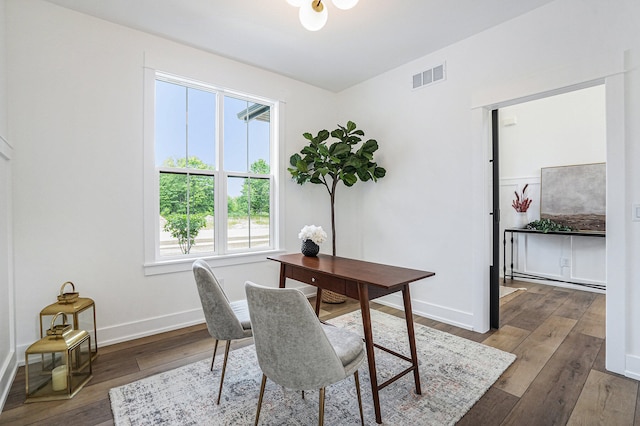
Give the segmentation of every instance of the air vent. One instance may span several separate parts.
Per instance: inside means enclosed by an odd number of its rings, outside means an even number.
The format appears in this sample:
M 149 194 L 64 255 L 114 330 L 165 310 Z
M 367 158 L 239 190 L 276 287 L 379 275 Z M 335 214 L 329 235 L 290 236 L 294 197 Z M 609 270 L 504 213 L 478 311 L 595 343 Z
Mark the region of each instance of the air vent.
M 435 83 L 445 80 L 445 65 L 444 63 L 431 68 L 426 70 L 420 73 L 413 75 L 413 89 L 417 89 Z

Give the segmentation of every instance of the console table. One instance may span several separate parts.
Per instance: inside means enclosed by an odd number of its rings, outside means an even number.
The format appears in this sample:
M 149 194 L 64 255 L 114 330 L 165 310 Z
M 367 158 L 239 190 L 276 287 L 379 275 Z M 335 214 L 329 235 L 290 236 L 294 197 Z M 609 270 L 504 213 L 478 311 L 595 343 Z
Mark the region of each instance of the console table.
M 587 237 L 596 237 L 605 238 L 606 233 L 602 231 L 549 231 L 545 232 L 532 229 L 520 228 L 506 228 L 503 233 L 503 283 L 506 283 L 507 273 L 506 253 L 507 233 L 511 233 L 510 241 L 511 245 L 510 256 L 510 277 L 513 281 L 514 276 L 518 277 L 543 280 L 573 284 L 602 290 L 606 290 L 606 286 L 601 284 L 590 284 L 547 277 L 528 273 L 518 272 L 514 272 L 513 255 L 513 244 L 514 240 L 513 235 L 519 233 L 523 234 L 544 235 L 578 236 Z
M 284 288 L 287 277 L 317 287 L 316 314 L 319 313 L 322 289 L 335 292 L 360 301 L 365 341 L 375 413 L 377 423 L 382 423 L 379 395 L 379 390 L 407 374 L 413 371 L 416 393 L 421 394 L 417 354 L 413 323 L 409 285 L 412 282 L 435 275 L 433 272 L 423 271 L 320 254 L 316 257 L 308 257 L 301 254 L 286 254 L 267 258 L 281 263 L 279 287 Z M 371 322 L 369 300 L 387 295 L 398 291 L 402 291 L 410 350 L 410 358 L 374 343 Z M 374 347 L 381 349 L 401 359 L 411 363 L 410 367 L 402 371 L 382 384 L 378 384 L 375 362 Z

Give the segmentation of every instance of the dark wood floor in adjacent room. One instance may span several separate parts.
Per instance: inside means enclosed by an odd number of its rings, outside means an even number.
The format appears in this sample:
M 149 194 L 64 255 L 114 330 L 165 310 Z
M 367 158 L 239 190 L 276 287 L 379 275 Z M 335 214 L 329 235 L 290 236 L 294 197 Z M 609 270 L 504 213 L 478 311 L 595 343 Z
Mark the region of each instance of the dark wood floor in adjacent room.
M 638 382 L 605 371 L 605 295 L 531 283 L 513 282 L 506 285 L 526 288 L 501 299 L 501 328 L 484 334 L 476 333 L 420 317 L 415 318 L 415 322 L 517 354 L 518 359 L 460 421 L 459 425 L 640 425 Z M 158 373 L 211 357 L 213 342 L 203 324 L 128 342 L 99 348 L 99 355 L 94 364 L 94 378 L 72 400 L 24 404 L 24 369 L 20 368 L 0 417 L 1 425 L 113 425 L 108 394 L 109 389 Z M 323 304 L 322 318 L 328 319 L 359 308 L 356 301 L 335 305 Z M 399 311 L 373 303 L 374 308 L 401 316 Z M 232 349 L 252 343 L 250 339 L 233 343 Z M 384 391 L 381 397 L 384 405 Z

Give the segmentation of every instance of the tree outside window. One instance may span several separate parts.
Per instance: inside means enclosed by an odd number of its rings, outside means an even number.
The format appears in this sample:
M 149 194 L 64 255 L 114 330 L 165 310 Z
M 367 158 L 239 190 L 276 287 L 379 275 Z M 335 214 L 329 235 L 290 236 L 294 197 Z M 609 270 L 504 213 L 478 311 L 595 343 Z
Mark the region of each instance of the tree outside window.
M 192 173 L 161 172 L 159 185 L 160 199 L 160 216 L 164 222 L 163 230 L 177 240 L 180 249 L 183 254 L 189 254 L 201 229 L 208 228 L 213 231 L 214 207 L 214 177 Z M 172 158 L 168 159 L 164 162 L 165 167 L 176 169 L 207 169 L 206 165 L 196 157 L 190 157 L 188 167 L 185 159 L 176 160 Z
M 183 82 L 161 78 L 156 80 L 155 137 L 156 165 L 158 176 L 159 252 L 161 256 L 176 256 L 199 253 L 221 254 L 271 246 L 271 197 L 273 180 L 269 162 L 271 147 L 271 106 L 232 96 L 221 96 L 220 91 Z M 227 200 L 222 210 L 218 206 L 222 200 L 216 192 L 217 181 L 226 188 Z M 217 143 L 216 122 L 224 123 L 221 142 Z M 226 227 L 225 232 L 217 233 L 216 224 Z M 223 213 L 217 221 L 216 213 Z

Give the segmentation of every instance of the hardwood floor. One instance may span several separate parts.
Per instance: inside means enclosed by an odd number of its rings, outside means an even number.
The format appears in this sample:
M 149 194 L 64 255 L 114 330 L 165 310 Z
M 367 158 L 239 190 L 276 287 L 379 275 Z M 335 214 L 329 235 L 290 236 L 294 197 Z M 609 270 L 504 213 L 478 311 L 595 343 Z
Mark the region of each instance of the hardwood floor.
M 501 298 L 501 328 L 481 334 L 416 316 L 415 322 L 511 352 L 519 356 L 515 362 L 461 420 L 460 425 L 640 425 L 638 382 L 609 372 L 605 371 L 605 295 L 529 283 L 513 282 L 506 285 L 528 288 Z M 203 324 L 102 348 L 94 365 L 94 377 L 72 400 L 24 404 L 24 368 L 19 369 L 0 418 L 1 425 L 113 425 L 108 392 L 111 388 L 203 359 L 211 357 L 213 342 Z M 328 319 L 358 309 L 358 303 L 350 300 L 340 305 L 323 304 L 321 318 Z M 402 312 L 374 303 L 376 309 L 399 316 Z M 232 349 L 251 344 L 251 338 L 232 343 Z

